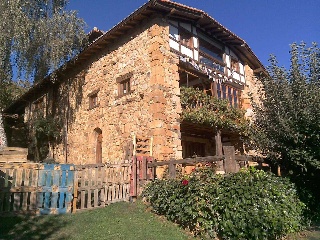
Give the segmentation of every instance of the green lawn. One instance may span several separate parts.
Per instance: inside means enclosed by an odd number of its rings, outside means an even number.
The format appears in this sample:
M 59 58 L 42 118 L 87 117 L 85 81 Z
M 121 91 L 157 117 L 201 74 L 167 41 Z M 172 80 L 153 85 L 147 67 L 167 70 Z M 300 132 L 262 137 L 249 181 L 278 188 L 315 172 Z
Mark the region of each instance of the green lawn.
M 132 203 L 120 202 L 122 203 L 116 203 L 102 209 L 98 209 L 81 212 L 73 214 L 30 217 L 4 217 L 0 218 L 0 239 L 56 239 L 112 239 L 142 239 L 154 240 L 183 239 L 194 239 L 176 225 L 145 210 L 145 208 L 140 202 Z
M 319 225 L 313 227 L 308 230 L 295 234 L 293 234 L 287 238 L 289 239 L 287 240 L 319 240 L 320 238 L 320 224 L 317 224 Z
M 191 235 L 182 230 L 176 225 L 162 218 L 147 211 L 144 205 L 139 201 L 135 203 L 128 203 L 124 202 L 112 204 L 105 208 L 81 212 L 75 214 L 29 217 L 0 217 L 0 239 L 13 239 L 17 240 L 34 239 L 53 239 L 57 240 L 64 239 L 107 239 L 118 240 L 116 239 L 163 240 L 195 239 Z M 290 236 L 289 240 L 320 240 L 320 224 L 309 231 L 305 231 L 301 233 Z

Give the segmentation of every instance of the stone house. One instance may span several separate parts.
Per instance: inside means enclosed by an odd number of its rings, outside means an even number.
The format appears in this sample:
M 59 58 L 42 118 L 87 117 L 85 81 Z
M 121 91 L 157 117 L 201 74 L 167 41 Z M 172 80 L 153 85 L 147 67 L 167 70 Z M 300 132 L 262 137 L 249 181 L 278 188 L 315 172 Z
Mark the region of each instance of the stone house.
M 25 123 L 29 123 L 36 111 L 42 111 L 44 115 L 50 115 L 61 124 L 60 134 L 51 151 L 55 159 L 62 163 L 73 163 L 80 164 L 119 161 L 140 150 L 135 143 L 145 141 L 149 149 L 146 153 L 161 161 L 166 159 L 188 157 L 193 154 L 202 155 L 212 155 L 216 154 L 215 143 L 215 132 L 211 129 L 186 122 L 180 122 L 181 107 L 180 98 L 180 90 L 181 86 L 196 87 L 208 91 L 215 97 L 228 99 L 231 105 L 247 109 L 249 114 L 251 107 L 249 93 L 256 94 L 255 74 L 264 71 L 264 67 L 244 40 L 233 33 L 203 11 L 168 0 L 150 0 L 111 29 L 104 33 L 95 28 L 90 34 L 90 44 L 78 55 L 52 74 L 36 84 L 18 100 L 5 110 L 8 113 L 19 113 Z M 222 144 L 231 144 L 239 140 L 239 136 L 222 131 Z M 14 145 L 12 138 L 8 137 L 8 144 Z M 8 136 L 15 135 L 10 130 Z

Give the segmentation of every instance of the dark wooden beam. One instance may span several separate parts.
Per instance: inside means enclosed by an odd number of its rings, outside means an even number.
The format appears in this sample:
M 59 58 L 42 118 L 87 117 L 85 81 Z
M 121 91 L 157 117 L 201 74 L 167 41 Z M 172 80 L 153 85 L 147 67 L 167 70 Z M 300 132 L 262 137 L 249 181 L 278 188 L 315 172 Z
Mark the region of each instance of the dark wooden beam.
M 224 165 L 224 169 L 226 173 L 234 173 L 238 171 L 238 165 L 235 158 L 235 150 L 234 146 L 223 146 L 224 156 L 225 156 Z
M 216 151 L 216 155 L 220 156 L 221 154 L 222 156 L 222 147 L 221 134 L 221 130 L 217 130 L 215 137 L 215 143 Z
M 208 29 L 207 28 L 212 26 L 213 24 L 211 21 L 210 23 L 202 26 L 204 29 Z
M 202 157 L 190 158 L 180 159 L 178 160 L 170 159 L 170 161 L 166 161 L 147 163 L 148 167 L 153 167 L 170 165 L 183 164 L 190 164 L 190 165 L 201 162 L 214 162 L 224 160 L 224 156 L 208 156 L 206 157 Z

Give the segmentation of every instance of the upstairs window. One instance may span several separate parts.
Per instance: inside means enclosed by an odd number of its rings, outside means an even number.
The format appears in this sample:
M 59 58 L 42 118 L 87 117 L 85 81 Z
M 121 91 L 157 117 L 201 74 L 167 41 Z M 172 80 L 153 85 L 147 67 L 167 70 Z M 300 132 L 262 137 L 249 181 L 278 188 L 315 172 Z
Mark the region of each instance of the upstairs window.
M 118 88 L 118 96 L 123 96 L 131 93 L 132 92 L 131 79 L 133 74 L 131 73 L 129 73 L 117 78 Z
M 99 106 L 98 95 L 99 90 L 97 90 L 88 95 L 89 99 L 89 109 L 92 109 Z
M 126 79 L 120 82 L 119 85 L 119 95 L 124 95 L 128 94 L 131 90 L 131 87 L 130 78 L 128 79 Z
M 221 62 L 223 62 L 222 55 L 223 57 L 223 53 L 222 51 L 211 44 L 200 38 L 199 41 L 200 45 L 199 46 L 200 52 L 210 58 L 213 58 Z
M 199 48 L 200 52 L 199 57 L 199 61 L 204 64 L 214 69 L 218 70 L 223 73 L 225 64 L 223 62 L 223 51 L 219 49 L 213 45 L 204 40 L 200 38 L 199 39 Z
M 231 86 L 219 83 L 217 85 L 217 97 L 221 99 L 225 99 L 229 101 L 229 104 L 234 107 L 239 107 L 240 109 L 240 102 L 241 90 Z

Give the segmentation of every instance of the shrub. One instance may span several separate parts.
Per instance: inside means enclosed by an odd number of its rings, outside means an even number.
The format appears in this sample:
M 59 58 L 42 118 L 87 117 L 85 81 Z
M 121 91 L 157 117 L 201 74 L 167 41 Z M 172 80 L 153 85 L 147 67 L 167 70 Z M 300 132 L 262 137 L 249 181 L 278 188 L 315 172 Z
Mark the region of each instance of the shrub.
M 252 134 L 250 135 L 258 148 L 266 154 L 271 154 L 278 157 L 276 163 L 280 165 L 283 172 L 289 176 L 302 192 L 301 196 L 304 197 L 306 192 L 308 197 L 303 199 L 310 209 L 310 214 L 316 212 L 320 207 L 320 193 L 318 186 L 320 179 L 320 111 L 315 109 L 320 109 L 320 49 L 317 43 L 312 43 L 310 47 L 302 41 L 299 45 L 295 43 L 291 45 L 290 57 L 291 63 L 288 69 L 280 67 L 275 56 L 271 57 L 267 75 L 262 75 L 260 80 L 262 84 L 259 95 L 260 99 L 255 104 L 253 101 L 253 110 L 255 113 L 255 120 L 251 127 Z
M 297 231 L 301 229 L 303 221 L 303 212 L 305 207 L 298 197 L 294 186 L 286 179 L 278 177 L 272 174 L 257 170 L 247 170 L 237 173 L 223 176 L 214 174 L 212 170 L 207 168 L 201 168 L 195 170 L 191 175 L 184 179 L 174 180 L 157 180 L 148 185 L 143 193 L 143 195 L 150 204 L 156 213 L 164 215 L 169 219 L 192 231 L 195 235 L 199 235 L 204 238 L 212 238 L 218 235 L 223 239 L 276 239 L 289 233 Z

